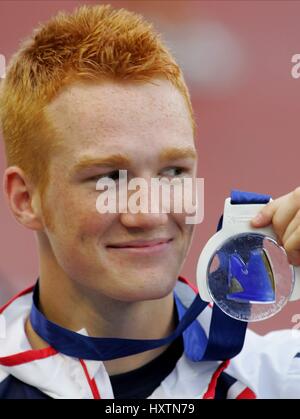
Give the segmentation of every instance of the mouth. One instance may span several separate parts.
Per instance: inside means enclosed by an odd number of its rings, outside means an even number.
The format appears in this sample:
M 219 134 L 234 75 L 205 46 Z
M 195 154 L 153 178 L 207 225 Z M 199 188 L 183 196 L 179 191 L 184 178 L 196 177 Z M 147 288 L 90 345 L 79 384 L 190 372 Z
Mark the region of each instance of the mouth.
M 123 252 L 133 253 L 146 254 L 150 253 L 159 252 L 166 250 L 170 247 L 170 244 L 173 240 L 173 238 L 161 238 L 163 239 L 147 240 L 149 241 L 143 240 L 132 241 L 108 245 L 107 247 L 109 250 Z

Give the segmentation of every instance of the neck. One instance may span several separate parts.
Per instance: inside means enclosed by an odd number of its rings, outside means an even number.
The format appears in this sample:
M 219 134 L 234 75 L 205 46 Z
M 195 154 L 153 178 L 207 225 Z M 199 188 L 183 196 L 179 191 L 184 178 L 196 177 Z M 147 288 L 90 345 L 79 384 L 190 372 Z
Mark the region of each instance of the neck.
M 39 284 L 39 308 L 49 320 L 69 330 L 77 331 L 84 328 L 90 336 L 112 337 L 136 339 L 158 339 L 168 336 L 175 328 L 175 316 L 174 299 L 172 293 L 161 299 L 147 301 L 127 302 L 113 300 L 102 295 L 82 288 L 74 281 L 49 269 L 43 269 L 42 263 Z M 164 346 L 157 349 L 126 357 L 104 362 L 107 372 L 111 375 L 123 373 L 141 367 L 155 358 L 168 347 Z M 40 338 L 33 329 L 28 318 L 26 325 L 26 332 L 30 343 L 33 349 L 41 349 L 49 345 Z

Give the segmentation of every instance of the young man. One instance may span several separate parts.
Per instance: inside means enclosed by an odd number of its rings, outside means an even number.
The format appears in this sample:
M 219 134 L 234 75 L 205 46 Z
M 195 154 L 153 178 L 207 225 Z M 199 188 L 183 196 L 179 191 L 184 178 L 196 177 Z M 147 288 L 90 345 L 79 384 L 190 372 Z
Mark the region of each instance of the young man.
M 96 211 L 97 180 L 108 178 L 119 182 L 119 170 L 127 170 L 128 179 L 139 177 L 150 183 L 152 178 L 163 177 L 170 179 L 196 176 L 196 154 L 193 115 L 189 95 L 180 69 L 149 24 L 135 14 L 105 6 L 82 7 L 70 15 L 60 14 L 40 28 L 24 45 L 11 62 L 1 89 L 1 118 L 7 158 L 4 185 L 10 207 L 17 221 L 36 233 L 40 265 L 39 279 L 32 299 L 33 289 L 26 290 L 1 309 L 6 323 L 6 335 L 0 345 L 0 398 L 228 398 L 280 397 L 283 386 L 292 385 L 287 373 L 300 351 L 300 342 L 289 334 L 272 337 L 268 351 L 266 341 L 250 334 L 242 354 L 228 366 L 229 361 L 220 362 L 222 358 L 205 361 L 192 354 L 200 351 L 211 314 L 209 307 L 189 325 L 188 333 L 178 333 L 174 339 L 167 339 L 177 328 L 195 295 L 191 287 L 178 276 L 192 240 L 193 225 L 185 223 L 185 213 L 148 213 L 132 211 L 102 214 Z M 293 264 L 300 264 L 300 190 L 298 189 L 266 206 L 256 227 L 272 223 Z M 282 387 L 274 387 L 275 380 L 280 380 Z M 262 381 L 261 374 L 269 378 Z

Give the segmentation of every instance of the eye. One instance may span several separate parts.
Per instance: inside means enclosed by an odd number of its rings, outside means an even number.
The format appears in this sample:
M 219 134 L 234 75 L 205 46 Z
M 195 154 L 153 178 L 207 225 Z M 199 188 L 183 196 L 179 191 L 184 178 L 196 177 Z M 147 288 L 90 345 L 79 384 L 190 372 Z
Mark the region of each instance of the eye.
M 119 170 L 116 170 L 111 172 L 103 174 L 100 175 L 100 174 L 87 179 L 88 181 L 92 181 L 96 182 L 101 179 L 103 180 L 103 179 L 107 178 L 112 180 L 117 181 L 120 179 Z
M 173 177 L 180 176 L 184 173 L 187 173 L 187 169 L 186 169 L 182 167 L 170 167 L 165 169 L 164 169 L 162 173 L 163 173 L 164 177 L 165 176 Z

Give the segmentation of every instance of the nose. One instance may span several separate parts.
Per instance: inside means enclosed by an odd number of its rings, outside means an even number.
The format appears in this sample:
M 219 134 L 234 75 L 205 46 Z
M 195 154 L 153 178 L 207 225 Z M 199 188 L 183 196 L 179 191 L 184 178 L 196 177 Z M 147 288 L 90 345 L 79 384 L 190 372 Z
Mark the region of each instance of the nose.
M 124 226 L 128 228 L 132 228 L 136 227 L 139 228 L 150 229 L 165 225 L 168 223 L 169 216 L 167 211 L 163 212 L 161 208 L 159 195 L 151 197 L 151 177 L 148 175 L 144 175 L 143 178 L 144 182 L 142 185 L 143 187 L 139 189 L 139 195 L 140 205 L 143 200 L 145 205 L 141 205 L 138 209 L 136 206 L 131 207 L 130 197 L 127 203 L 127 207 L 126 212 L 121 212 L 120 217 L 121 222 Z M 155 210 L 152 209 L 151 204 L 152 200 L 156 202 Z
M 125 227 L 130 228 L 136 227 L 140 228 L 149 229 L 156 228 L 163 225 L 166 225 L 168 221 L 168 214 L 164 213 L 145 213 L 141 212 L 135 213 L 128 212 L 120 214 L 120 218 L 121 222 Z

